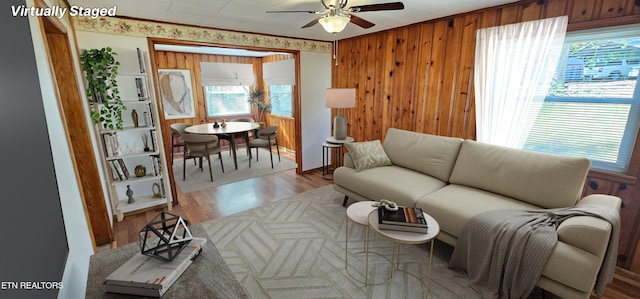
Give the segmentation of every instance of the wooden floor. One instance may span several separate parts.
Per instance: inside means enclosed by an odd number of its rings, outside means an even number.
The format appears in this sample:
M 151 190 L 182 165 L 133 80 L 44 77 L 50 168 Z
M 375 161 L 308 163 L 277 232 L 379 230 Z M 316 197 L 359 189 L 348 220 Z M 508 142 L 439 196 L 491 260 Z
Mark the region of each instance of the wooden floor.
M 173 207 L 172 213 L 179 215 L 188 220 L 191 224 L 195 224 L 208 221 L 253 208 L 265 203 L 284 198 L 333 183 L 333 181 L 323 179 L 321 170 L 314 170 L 298 176 L 293 169 L 270 175 L 260 177 L 185 194 L 178 189 L 179 204 Z M 138 241 L 138 232 L 160 212 L 162 208 L 144 210 L 141 214 L 126 214 L 122 222 L 114 222 L 115 243 L 112 247 L 121 246 Z M 295 159 L 293 152 L 281 151 L 282 158 Z
M 204 190 L 183 194 L 178 188 L 178 193 L 180 204 L 174 207 L 172 212 L 187 219 L 193 224 L 219 218 L 255 207 L 279 199 L 287 197 L 333 183 L 333 181 L 322 179 L 321 170 L 316 170 L 298 176 L 293 169 L 283 172 Z M 114 223 L 115 245 L 119 246 L 138 241 L 138 232 L 154 217 L 163 209 L 151 209 L 138 214 L 125 216 L 123 221 Z M 592 298 L 617 299 L 625 299 L 640 298 L 640 275 L 618 269 L 613 283 L 608 286 L 603 297 L 590 296 Z M 294 160 L 293 154 L 284 152 L 281 156 Z

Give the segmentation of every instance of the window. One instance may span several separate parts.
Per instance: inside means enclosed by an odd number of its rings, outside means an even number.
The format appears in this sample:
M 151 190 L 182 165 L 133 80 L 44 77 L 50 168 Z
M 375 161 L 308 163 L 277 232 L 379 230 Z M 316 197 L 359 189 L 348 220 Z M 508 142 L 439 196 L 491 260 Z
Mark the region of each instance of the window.
M 244 86 L 206 86 L 205 89 L 206 96 L 207 116 L 212 117 L 227 116 L 245 114 L 250 114 L 250 106 L 248 102 L 248 89 Z
M 640 91 L 638 75 L 631 70 L 638 65 L 640 54 L 640 28 L 635 24 L 635 28 L 601 29 L 595 31 L 568 33 L 565 42 L 564 56 L 566 60 L 556 73 L 554 83 L 550 89 L 539 113 L 535 118 L 532 129 L 525 142 L 524 149 L 591 158 L 592 168 L 616 172 L 626 172 L 637 134 L 640 115 Z
M 293 117 L 292 110 L 292 85 L 269 85 L 269 95 L 271 106 L 271 114 L 289 117 Z

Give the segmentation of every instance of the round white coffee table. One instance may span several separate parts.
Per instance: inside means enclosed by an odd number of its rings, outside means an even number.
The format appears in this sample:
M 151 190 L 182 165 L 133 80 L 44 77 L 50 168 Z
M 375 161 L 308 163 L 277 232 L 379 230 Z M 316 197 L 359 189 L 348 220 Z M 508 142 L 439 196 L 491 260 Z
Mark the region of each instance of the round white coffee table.
M 432 259 L 433 255 L 433 245 L 435 237 L 439 234 L 440 230 L 438 222 L 432 217 L 426 213 L 422 212 L 427 222 L 428 229 L 426 234 L 413 232 L 408 232 L 385 229 L 380 229 L 378 225 L 378 215 L 377 211 L 371 211 L 368 216 L 368 225 L 377 234 L 393 242 L 392 255 L 391 259 L 393 272 L 392 276 L 394 275 L 399 263 L 400 247 L 403 244 L 420 244 L 430 242 L 430 249 L 428 267 L 428 272 L 425 295 L 425 299 L 429 297 L 429 291 Z M 420 275 L 419 279 L 424 285 L 423 272 L 423 267 L 420 265 Z M 414 274 L 406 272 L 412 276 Z
M 352 277 L 355 280 L 366 285 L 369 284 L 368 280 L 369 248 L 368 250 L 369 238 L 369 215 L 372 211 L 376 211 L 378 207 L 372 206 L 377 202 L 373 201 L 362 201 L 351 204 L 347 207 L 346 216 L 347 217 L 345 227 L 346 234 L 345 241 L 345 269 L 348 275 Z M 356 278 L 349 272 L 348 261 L 349 223 L 352 222 L 357 225 L 363 226 L 365 231 L 365 239 L 363 251 L 355 252 L 351 254 L 358 254 L 365 253 L 365 265 L 364 282 Z M 379 255 L 391 262 L 389 259 L 375 252 L 370 252 Z M 388 277 L 392 277 L 390 273 Z M 386 281 L 382 283 L 388 282 Z

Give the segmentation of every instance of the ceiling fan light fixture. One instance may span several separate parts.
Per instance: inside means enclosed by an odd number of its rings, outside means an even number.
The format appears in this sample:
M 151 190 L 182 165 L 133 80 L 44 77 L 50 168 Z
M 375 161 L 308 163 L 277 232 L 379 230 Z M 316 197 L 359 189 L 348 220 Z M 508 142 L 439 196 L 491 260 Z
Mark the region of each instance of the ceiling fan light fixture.
M 349 23 L 350 19 L 348 16 L 338 15 L 333 16 L 326 16 L 317 20 L 327 32 L 335 34 L 343 31 L 347 24 Z

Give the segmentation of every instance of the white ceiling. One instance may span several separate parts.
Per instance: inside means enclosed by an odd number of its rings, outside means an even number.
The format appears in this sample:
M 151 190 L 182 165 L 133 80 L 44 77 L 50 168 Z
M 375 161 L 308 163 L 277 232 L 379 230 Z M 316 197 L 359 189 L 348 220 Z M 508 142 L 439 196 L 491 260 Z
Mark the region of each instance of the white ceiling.
M 264 13 L 270 10 L 293 10 L 316 11 L 325 9 L 319 0 L 68 0 L 68 4 L 86 7 L 110 7 L 117 6 L 117 16 L 122 16 L 173 23 L 272 35 L 327 41 L 333 40 L 333 35 L 324 31 L 321 25 L 317 24 L 312 27 L 303 29 L 302 26 L 318 17 L 314 14 L 304 13 Z M 347 7 L 400 1 L 404 3 L 404 10 L 361 12 L 354 14 L 377 25 L 368 29 L 364 29 L 352 23 L 342 32 L 337 35 L 338 40 L 361 35 L 479 9 L 513 2 L 517 0 L 353 0 L 348 2 Z

